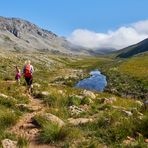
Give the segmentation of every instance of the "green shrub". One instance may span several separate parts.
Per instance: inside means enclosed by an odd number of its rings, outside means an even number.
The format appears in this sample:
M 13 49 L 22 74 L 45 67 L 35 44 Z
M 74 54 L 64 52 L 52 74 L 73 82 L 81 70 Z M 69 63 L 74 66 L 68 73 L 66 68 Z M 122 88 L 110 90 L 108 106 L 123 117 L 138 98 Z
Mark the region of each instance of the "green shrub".
M 39 141 L 42 143 L 54 143 L 60 140 L 62 140 L 66 137 L 67 131 L 64 130 L 56 124 L 52 123 L 47 123 L 49 124 L 44 125 L 40 133 L 39 137 Z
M 141 120 L 139 119 L 138 121 L 138 118 L 135 122 L 136 128 L 137 131 L 147 138 L 148 138 L 148 112 Z
M 29 142 L 27 138 L 23 136 L 19 137 L 18 136 L 17 147 L 20 148 L 27 148 L 29 146 Z
M 48 106 L 55 106 L 55 105 L 57 101 L 57 97 L 53 95 L 50 95 L 43 98 L 44 103 Z
M 29 100 L 27 96 L 15 95 L 15 99 L 17 100 L 17 103 L 26 104 L 30 103 L 29 102 Z
M 91 101 L 88 97 L 84 97 L 81 101 L 81 104 L 84 105 L 85 104 L 89 105 Z
M 0 115 L 0 128 L 6 128 L 13 125 L 17 122 L 18 116 L 19 115 L 16 115 L 13 111 L 6 109 L 2 107 L 1 106 Z
M 66 119 L 70 117 L 70 114 L 68 109 L 67 106 L 62 107 L 64 106 L 60 106 L 57 108 L 50 108 L 50 112 L 55 115 L 61 118 L 62 119 Z
M 6 132 L 4 129 L 0 129 L 0 140 L 7 139 L 16 140 L 16 135 L 13 133 Z
M 47 124 L 50 122 L 48 121 L 43 117 L 39 115 L 36 115 L 33 119 L 34 124 L 41 127 L 42 128 Z
M 0 97 L 0 104 L 5 106 L 6 107 L 10 107 L 8 108 L 13 107 L 11 108 L 15 107 L 16 101 L 12 98 L 6 98 Z
M 81 99 L 78 97 L 74 96 L 70 96 L 69 98 L 68 96 L 68 106 L 74 105 L 79 106 L 81 103 Z
M 147 148 L 147 143 L 145 143 L 144 138 L 143 136 L 140 136 L 136 138 L 135 141 L 133 141 L 128 144 L 117 144 L 116 147 L 129 148 Z

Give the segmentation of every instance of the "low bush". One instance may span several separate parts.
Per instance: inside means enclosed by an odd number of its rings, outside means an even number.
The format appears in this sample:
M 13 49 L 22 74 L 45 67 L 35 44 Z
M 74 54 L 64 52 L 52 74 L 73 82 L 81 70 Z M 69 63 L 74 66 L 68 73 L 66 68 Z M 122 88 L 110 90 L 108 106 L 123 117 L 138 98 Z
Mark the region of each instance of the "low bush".
M 78 97 L 74 96 L 70 96 L 69 98 L 68 96 L 68 106 L 74 105 L 79 106 L 81 103 L 81 99 Z
M 5 108 L 1 106 L 0 115 L 0 128 L 3 128 L 1 129 L 9 127 L 15 124 L 16 123 L 18 118 L 19 118 L 18 115 L 14 114 L 16 113 L 12 111 Z
M 60 127 L 56 124 L 52 123 L 47 123 L 49 124 L 45 124 L 42 129 L 39 136 L 39 141 L 42 143 L 54 143 L 60 140 L 62 140 L 66 137 L 67 133 L 67 131 Z
M 17 101 L 12 98 L 6 98 L 0 97 L 0 104 L 5 106 L 6 107 L 10 108 L 11 106 L 13 109 L 13 106 L 14 108 Z
M 28 148 L 29 144 L 29 140 L 24 136 L 20 136 L 19 138 L 18 136 L 17 143 L 17 147 L 20 148 Z

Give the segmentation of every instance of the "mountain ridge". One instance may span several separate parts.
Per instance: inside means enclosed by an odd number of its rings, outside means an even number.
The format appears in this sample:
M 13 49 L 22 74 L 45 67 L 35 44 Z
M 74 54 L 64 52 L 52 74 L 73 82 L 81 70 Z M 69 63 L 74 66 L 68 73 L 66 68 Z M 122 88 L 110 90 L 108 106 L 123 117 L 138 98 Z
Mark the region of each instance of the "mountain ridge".
M 148 52 L 148 38 L 146 39 L 145 39 L 142 41 L 138 43 L 127 47 L 122 49 L 115 52 L 117 55 L 116 57 L 122 58 L 126 58 L 134 56 L 145 52 Z
M 47 52 L 47 51 L 56 53 L 75 54 L 87 54 L 87 51 L 86 51 L 82 49 L 81 52 L 73 44 L 69 42 L 63 37 L 61 37 L 52 32 L 45 29 L 43 29 L 32 23 L 28 21 L 18 18 L 10 18 L 0 17 L 0 45 L 1 49 L 6 49 L 14 51 L 40 51 Z

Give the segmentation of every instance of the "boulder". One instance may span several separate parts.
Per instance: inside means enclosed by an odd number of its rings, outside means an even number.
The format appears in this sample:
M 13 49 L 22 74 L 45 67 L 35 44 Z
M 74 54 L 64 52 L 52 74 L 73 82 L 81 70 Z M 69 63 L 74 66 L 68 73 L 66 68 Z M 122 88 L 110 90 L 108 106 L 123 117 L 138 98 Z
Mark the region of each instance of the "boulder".
M 0 97 L 1 97 L 14 102 L 16 103 L 16 99 L 11 96 L 8 96 L 4 94 L 0 93 Z
M 70 106 L 69 108 L 71 115 L 78 115 L 83 112 L 85 112 L 85 110 L 74 105 Z
M 131 111 L 132 113 L 139 116 L 143 116 L 144 115 L 140 112 L 139 112 L 137 108 L 133 108 Z
M 86 111 L 88 111 L 90 106 L 86 104 L 82 105 L 80 105 L 80 108 Z
M 85 124 L 89 122 L 92 122 L 94 120 L 90 118 L 79 118 L 75 119 L 73 118 L 69 118 L 68 121 L 69 123 L 76 126 L 81 124 Z
M 95 99 L 96 97 L 94 93 L 90 91 L 86 90 L 85 91 L 84 89 L 83 94 L 85 97 L 90 97 L 91 99 Z
M 142 102 L 138 100 L 136 100 L 137 106 L 138 104 L 141 108 L 143 106 L 143 102 Z
M 45 91 L 44 91 L 40 93 L 44 96 L 48 96 L 49 94 L 49 92 Z
M 102 101 L 101 102 L 101 103 L 110 104 L 114 104 L 112 103 L 116 101 L 116 98 L 112 97 L 113 98 L 99 98 L 98 100 Z
M 122 110 L 123 113 L 128 116 L 132 116 L 134 114 L 130 111 Z
M 1 141 L 2 145 L 3 148 L 16 148 L 17 146 L 17 141 L 13 141 L 9 139 L 5 139 Z
M 122 142 L 124 143 L 122 144 L 129 145 L 134 142 L 135 142 L 135 139 L 131 137 L 127 136 L 127 139 Z
M 71 95 L 68 97 L 75 97 L 80 99 L 81 100 L 85 97 L 81 95 Z
M 62 95 L 65 95 L 65 92 L 62 90 L 58 90 L 58 93 Z
M 7 98 L 8 98 L 8 96 L 4 94 L 0 93 L 0 97 Z
M 113 105 L 112 108 L 114 109 L 121 110 L 125 110 L 125 108 L 124 107 L 116 106 Z
M 35 87 L 39 88 L 41 85 L 37 83 L 35 83 L 34 82 L 33 87 Z
M 32 111 L 38 111 L 42 109 L 42 107 L 40 106 L 34 106 L 26 104 L 17 104 L 16 107 L 23 111 L 25 110 Z
M 41 117 L 50 122 L 57 124 L 61 127 L 65 125 L 64 121 L 62 120 L 58 117 L 50 113 L 43 113 L 45 114 L 40 114 Z

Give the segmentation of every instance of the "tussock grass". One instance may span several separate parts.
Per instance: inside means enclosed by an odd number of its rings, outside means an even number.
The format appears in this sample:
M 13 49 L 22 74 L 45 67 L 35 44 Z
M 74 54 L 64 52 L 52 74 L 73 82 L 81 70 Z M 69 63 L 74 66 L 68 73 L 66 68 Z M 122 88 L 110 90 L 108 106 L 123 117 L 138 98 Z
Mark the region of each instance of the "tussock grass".
M 17 138 L 17 147 L 20 148 L 28 148 L 29 144 L 29 140 L 24 136 L 21 136 Z
M 44 125 L 41 132 L 40 133 L 39 139 L 41 143 L 54 143 L 60 140 L 64 140 L 64 137 L 65 139 L 67 133 L 65 132 L 67 131 L 61 130 L 63 129 L 56 124 L 50 123 L 49 123 L 45 125 Z
M 1 105 L 0 116 L 0 126 L 3 130 L 4 129 L 13 125 L 16 123 L 19 117 L 16 113 L 15 115 L 15 111 L 14 113 L 13 110 L 8 109 L 2 106 Z

